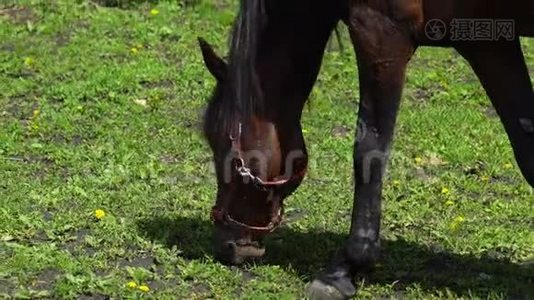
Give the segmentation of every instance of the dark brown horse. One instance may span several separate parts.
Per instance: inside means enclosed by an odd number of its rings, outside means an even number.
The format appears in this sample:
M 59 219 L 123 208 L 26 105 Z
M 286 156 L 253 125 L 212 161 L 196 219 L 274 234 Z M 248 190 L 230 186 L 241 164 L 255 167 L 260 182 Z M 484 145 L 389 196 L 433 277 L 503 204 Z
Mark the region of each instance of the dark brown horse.
M 534 1 L 472 0 L 242 0 L 239 14 L 234 26 L 229 63 L 223 62 L 205 41 L 199 40 L 205 63 L 218 82 L 205 117 L 205 134 L 213 151 L 217 173 L 218 193 L 212 216 L 215 222 L 215 255 L 222 262 L 234 264 L 263 254 L 261 238 L 276 228 L 282 217 L 283 200 L 299 186 L 306 171 L 307 154 L 300 126 L 301 112 L 317 77 L 326 44 L 339 19 L 348 26 L 357 58 L 360 84 L 359 124 L 354 153 L 355 189 L 352 222 L 349 237 L 329 266 L 309 287 L 310 297 L 317 299 L 334 299 L 350 297 L 356 291 L 351 279 L 360 271 L 373 265 L 378 257 L 382 182 L 391 144 L 408 62 L 419 46 L 453 47 L 469 62 L 482 83 L 497 112 L 508 135 L 521 171 L 530 185 L 534 186 L 534 93 L 519 41 L 520 36 L 534 36 Z

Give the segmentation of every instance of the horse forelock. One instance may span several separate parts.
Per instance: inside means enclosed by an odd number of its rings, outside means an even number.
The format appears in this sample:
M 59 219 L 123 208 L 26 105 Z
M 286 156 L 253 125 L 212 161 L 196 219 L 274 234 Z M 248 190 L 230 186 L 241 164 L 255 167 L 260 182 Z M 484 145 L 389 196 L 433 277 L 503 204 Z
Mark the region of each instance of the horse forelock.
M 233 128 L 238 122 L 245 122 L 251 117 L 255 115 L 262 115 L 264 106 L 259 77 L 256 68 L 256 63 L 261 35 L 267 21 L 267 16 L 265 4 L 265 0 L 242 0 L 240 4 L 240 10 L 233 27 L 230 44 L 229 71 L 227 86 L 220 109 L 222 119 L 222 124 L 217 124 L 227 132 Z

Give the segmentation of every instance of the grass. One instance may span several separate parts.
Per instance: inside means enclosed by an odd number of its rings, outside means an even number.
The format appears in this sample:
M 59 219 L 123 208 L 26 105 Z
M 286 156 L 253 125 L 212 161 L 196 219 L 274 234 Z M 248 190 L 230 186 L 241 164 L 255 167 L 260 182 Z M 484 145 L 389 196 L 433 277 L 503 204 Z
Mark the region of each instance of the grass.
M 204 67 L 195 40 L 201 34 L 225 53 L 227 36 L 234 14 L 235 1 L 133 1 L 7 0 L 0 3 L 0 236 L 0 298 L 103 299 L 107 298 L 202 299 L 301 299 L 305 285 L 327 262 L 346 237 L 352 203 L 352 148 L 357 106 L 357 76 L 352 51 L 339 51 L 334 41 L 329 47 L 320 76 L 302 121 L 312 161 L 310 173 L 299 191 L 287 201 L 287 223 L 269 238 L 265 262 L 240 268 L 225 267 L 211 258 L 209 209 L 214 202 L 215 184 L 210 165 L 211 154 L 199 131 L 199 119 L 214 82 Z M 359 280 L 359 298 L 451 299 L 455 298 L 526 299 L 534 297 L 534 194 L 516 168 L 506 136 L 475 76 L 463 60 L 450 49 L 420 49 L 411 65 L 384 194 L 382 235 L 384 247 L 382 262 L 369 277 Z M 534 71 L 534 42 L 523 40 L 529 65 Z

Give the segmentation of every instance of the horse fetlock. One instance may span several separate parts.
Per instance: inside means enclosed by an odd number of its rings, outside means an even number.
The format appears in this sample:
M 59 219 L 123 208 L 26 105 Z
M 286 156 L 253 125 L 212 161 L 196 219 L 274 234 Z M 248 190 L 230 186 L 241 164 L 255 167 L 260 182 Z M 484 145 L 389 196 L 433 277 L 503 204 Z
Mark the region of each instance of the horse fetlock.
M 378 260 L 380 253 L 380 241 L 376 238 L 358 237 L 350 240 L 345 247 L 345 255 L 347 260 L 352 266 L 352 267 L 357 269 L 362 270 L 374 267 L 374 266 Z

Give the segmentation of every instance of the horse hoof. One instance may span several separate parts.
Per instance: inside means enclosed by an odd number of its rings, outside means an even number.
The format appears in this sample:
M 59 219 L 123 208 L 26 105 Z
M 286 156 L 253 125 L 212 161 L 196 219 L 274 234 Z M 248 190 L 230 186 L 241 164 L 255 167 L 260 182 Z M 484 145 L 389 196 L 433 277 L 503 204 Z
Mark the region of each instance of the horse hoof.
M 306 291 L 306 295 L 308 299 L 313 300 L 343 300 L 348 299 L 353 296 L 355 292 L 350 295 L 342 292 L 335 287 L 326 283 L 319 279 L 315 279 L 307 286 Z

